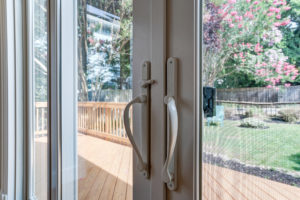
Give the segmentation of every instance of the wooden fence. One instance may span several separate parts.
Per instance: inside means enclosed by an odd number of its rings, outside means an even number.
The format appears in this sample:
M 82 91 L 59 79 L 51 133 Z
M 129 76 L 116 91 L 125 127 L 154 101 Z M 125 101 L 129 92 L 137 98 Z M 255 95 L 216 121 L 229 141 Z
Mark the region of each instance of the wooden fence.
M 279 111 L 283 110 L 287 110 L 299 111 L 299 116 L 300 114 L 300 102 L 292 102 L 294 103 L 286 102 L 275 103 L 261 102 L 253 102 L 235 101 L 231 101 L 217 100 L 217 105 L 221 105 L 224 106 L 225 110 L 225 118 L 235 118 L 237 119 L 244 116 L 248 114 L 256 116 L 274 116 L 278 115 Z
M 256 102 L 290 102 L 300 102 L 300 86 L 292 86 L 287 88 L 271 89 L 265 87 L 245 88 L 239 88 L 221 89 L 217 88 L 217 100 L 230 101 Z
M 123 115 L 125 107 L 127 103 L 103 102 L 78 102 L 78 119 L 77 123 L 78 127 L 78 132 L 84 134 L 90 135 L 111 141 L 127 145 L 131 145 L 125 131 L 123 119 Z M 37 102 L 35 112 L 36 117 L 35 128 L 35 132 L 36 136 L 41 136 L 47 134 L 47 103 Z M 132 129 L 132 109 L 130 112 L 130 123 Z

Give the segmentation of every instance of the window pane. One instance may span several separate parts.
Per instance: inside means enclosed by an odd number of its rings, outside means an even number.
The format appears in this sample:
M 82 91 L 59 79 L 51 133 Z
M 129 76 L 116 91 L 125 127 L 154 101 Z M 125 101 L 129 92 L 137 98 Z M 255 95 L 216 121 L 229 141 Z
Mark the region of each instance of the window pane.
M 203 191 L 202 195 L 204 199 L 300 199 L 300 153 L 299 149 L 300 135 L 300 95 L 300 79 L 298 71 L 300 67 L 299 50 L 300 34 L 299 20 L 300 14 L 300 4 L 298 0 L 256 0 L 204 0 L 203 5 L 203 77 L 205 113 L 202 138 L 203 144 L 202 178 Z
M 124 109 L 128 101 L 132 100 L 132 47 L 132 0 L 114 0 L 110 1 L 90 0 L 79 0 L 78 3 L 78 140 L 78 199 L 109 199 L 122 197 L 122 199 L 132 199 L 132 149 L 125 132 L 123 121 L 123 115 Z
M 34 0 L 34 4 L 33 43 L 33 47 L 34 51 L 33 56 L 34 90 L 34 127 L 35 131 L 34 136 L 34 180 L 35 194 L 36 198 L 42 200 L 47 199 L 48 175 L 48 153 L 47 149 L 48 143 L 47 130 L 48 126 L 47 99 L 48 88 L 47 81 L 47 74 L 48 76 L 47 67 L 48 63 L 47 58 L 47 44 L 48 46 L 47 37 L 47 25 L 48 27 L 47 18 L 47 0 Z

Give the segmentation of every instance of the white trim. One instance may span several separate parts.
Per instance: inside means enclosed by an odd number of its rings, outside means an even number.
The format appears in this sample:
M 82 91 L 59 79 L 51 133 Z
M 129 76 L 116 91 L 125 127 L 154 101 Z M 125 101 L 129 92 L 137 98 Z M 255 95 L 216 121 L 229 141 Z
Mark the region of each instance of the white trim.
M 203 116 L 202 118 L 203 112 L 202 113 L 203 98 L 202 100 L 203 95 L 200 95 L 203 93 L 202 78 L 201 73 L 202 75 L 202 32 L 202 17 L 203 7 L 202 0 L 194 0 L 195 7 L 194 11 L 195 15 L 194 19 L 195 23 L 194 33 L 195 37 L 195 70 L 194 68 L 195 74 L 195 100 L 194 104 L 195 108 L 194 124 L 195 126 L 194 131 L 195 129 L 194 138 L 194 146 L 193 150 L 194 154 L 194 182 L 193 193 L 194 191 L 193 199 L 196 200 L 202 199 L 202 146 Z
M 62 124 L 61 119 L 61 0 L 48 0 L 48 11 L 49 15 L 48 20 L 48 62 L 48 124 L 48 131 L 50 138 L 49 143 L 50 141 L 50 189 L 50 199 L 59 200 L 62 198 L 61 166 L 61 124 Z
M 33 123 L 34 116 L 33 109 L 34 107 L 33 102 L 34 98 L 34 94 L 33 90 L 34 86 L 33 75 L 34 77 L 33 68 L 33 2 L 33 0 L 26 1 L 25 9 L 26 11 L 26 42 L 25 46 L 26 52 L 26 63 L 27 65 L 25 75 L 25 108 L 24 123 L 26 128 L 24 141 L 25 139 L 26 165 L 25 169 L 26 173 L 26 182 L 23 182 L 26 184 L 24 188 L 26 188 L 26 197 L 28 200 L 33 199 L 35 194 L 34 183 L 34 165 L 34 140 L 33 142 L 34 134 L 34 128 Z
M 14 199 L 15 195 L 15 157 L 14 159 L 15 151 L 15 53 L 14 22 L 14 1 L 4 0 L 0 1 L 1 33 L 0 41 L 1 45 L 0 54 L 1 69 L 0 67 L 1 95 L 1 114 L 1 145 L 1 183 L 0 185 L 2 194 L 6 194 L 7 199 Z
M 25 107 L 24 99 L 25 101 L 24 94 L 24 86 L 25 88 L 24 79 L 24 74 L 26 66 L 25 58 L 26 46 L 24 42 L 26 39 L 24 35 L 23 35 L 25 27 L 23 26 L 25 23 L 25 2 L 22 0 L 14 0 L 15 32 L 15 126 L 16 130 L 15 143 L 15 199 L 24 199 L 24 179 L 25 181 L 24 172 L 24 165 L 25 161 L 24 156 L 24 144 L 25 134 L 24 121 L 25 123 L 24 116 L 24 105 Z
M 61 167 L 62 199 L 77 199 L 77 128 L 77 94 L 76 96 L 77 84 L 77 20 L 76 15 L 77 11 L 77 1 L 65 1 L 61 1 L 61 18 L 61 28 L 60 32 L 61 36 L 61 68 L 60 66 L 61 74 L 60 86 L 61 92 L 61 114 L 61 143 L 62 147 L 61 156 Z

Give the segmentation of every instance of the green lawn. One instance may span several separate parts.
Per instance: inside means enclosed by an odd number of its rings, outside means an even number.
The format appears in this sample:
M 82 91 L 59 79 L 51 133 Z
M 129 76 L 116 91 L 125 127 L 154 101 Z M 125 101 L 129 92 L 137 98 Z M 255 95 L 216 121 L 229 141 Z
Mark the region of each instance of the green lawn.
M 244 163 L 275 168 L 281 168 L 290 171 L 296 171 L 300 172 L 300 124 L 276 123 L 267 123 L 268 129 L 259 129 L 243 128 L 239 127 L 241 121 L 224 120 L 224 127 L 216 126 L 209 126 L 211 127 L 204 126 L 203 147 L 205 152 L 216 153 L 227 157 L 231 159 L 238 159 Z

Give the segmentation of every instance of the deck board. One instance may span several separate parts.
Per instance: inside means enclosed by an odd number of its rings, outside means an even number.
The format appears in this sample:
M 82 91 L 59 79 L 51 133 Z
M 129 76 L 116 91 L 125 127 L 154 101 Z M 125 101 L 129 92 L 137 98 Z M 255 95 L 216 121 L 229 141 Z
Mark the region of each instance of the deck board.
M 133 172 L 132 153 L 132 149 L 128 146 L 115 143 L 91 136 L 78 134 L 78 200 L 132 200 L 133 194 L 132 186 L 133 184 L 132 176 Z M 203 199 L 208 200 L 295 200 L 300 199 L 300 188 L 273 181 L 259 177 L 208 164 L 203 164 L 202 172 L 203 178 Z M 42 169 L 37 169 L 45 166 L 43 159 L 38 157 L 45 157 L 45 145 L 37 145 L 37 148 L 42 148 L 41 151 L 37 150 L 36 157 L 37 155 L 36 170 L 37 175 L 44 173 Z M 45 183 L 45 179 L 39 177 L 36 182 L 37 196 L 42 197 L 39 191 L 42 191 L 41 183 Z M 36 142 L 42 142 L 46 144 L 41 137 Z

